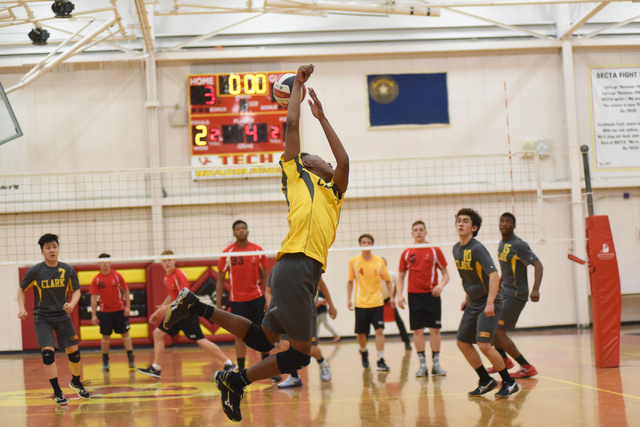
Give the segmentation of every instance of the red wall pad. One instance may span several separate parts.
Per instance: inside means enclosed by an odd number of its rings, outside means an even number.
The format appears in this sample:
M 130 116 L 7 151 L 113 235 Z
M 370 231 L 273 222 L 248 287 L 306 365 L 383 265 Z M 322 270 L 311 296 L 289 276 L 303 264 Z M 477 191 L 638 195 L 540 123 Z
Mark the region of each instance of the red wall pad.
M 589 262 L 589 272 L 591 285 L 592 307 L 596 364 L 598 368 L 619 367 L 620 355 L 621 294 L 619 271 L 608 216 L 599 215 L 586 218 L 587 251 Z

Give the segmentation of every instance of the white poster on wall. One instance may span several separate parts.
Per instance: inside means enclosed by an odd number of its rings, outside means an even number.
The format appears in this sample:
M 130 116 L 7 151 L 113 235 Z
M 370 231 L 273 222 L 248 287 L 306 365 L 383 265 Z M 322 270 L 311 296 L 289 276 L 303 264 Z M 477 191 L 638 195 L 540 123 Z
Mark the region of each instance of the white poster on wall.
M 640 66 L 629 67 L 589 67 L 593 151 L 595 159 L 594 170 L 619 170 L 640 169 Z

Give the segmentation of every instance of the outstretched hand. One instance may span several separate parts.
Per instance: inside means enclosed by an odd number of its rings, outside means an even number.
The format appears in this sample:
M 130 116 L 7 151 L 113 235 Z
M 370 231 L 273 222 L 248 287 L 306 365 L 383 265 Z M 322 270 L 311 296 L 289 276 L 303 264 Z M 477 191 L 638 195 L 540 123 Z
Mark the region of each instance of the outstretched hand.
M 297 72 L 296 76 L 296 80 L 301 83 L 304 84 L 310 77 L 314 70 L 314 65 L 310 64 L 308 65 L 304 65 L 300 66 Z
M 308 102 L 310 106 L 312 114 L 315 118 L 320 119 L 324 118 L 324 113 L 321 102 L 319 100 L 313 88 L 309 88 L 309 95 L 311 99 Z

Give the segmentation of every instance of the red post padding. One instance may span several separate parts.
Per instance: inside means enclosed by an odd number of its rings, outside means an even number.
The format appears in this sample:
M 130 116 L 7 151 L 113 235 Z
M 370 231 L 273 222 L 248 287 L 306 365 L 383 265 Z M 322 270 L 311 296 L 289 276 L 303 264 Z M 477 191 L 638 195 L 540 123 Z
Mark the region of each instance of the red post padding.
M 596 368 L 619 367 L 620 355 L 621 294 L 619 273 L 616 254 L 608 216 L 602 215 L 586 217 L 587 252 L 589 261 L 589 273 L 591 285 L 591 292 Z
M 393 306 L 388 302 L 384 304 L 383 309 L 383 318 L 385 323 L 394 322 L 395 322 L 395 310 Z

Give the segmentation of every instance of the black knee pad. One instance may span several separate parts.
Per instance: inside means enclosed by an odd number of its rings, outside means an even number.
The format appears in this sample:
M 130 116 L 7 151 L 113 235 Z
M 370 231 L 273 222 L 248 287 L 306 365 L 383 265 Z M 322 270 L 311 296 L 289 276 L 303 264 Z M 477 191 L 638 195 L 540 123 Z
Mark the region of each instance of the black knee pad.
M 79 350 L 76 350 L 78 351 L 68 354 L 67 354 L 69 361 L 73 363 L 79 363 L 81 359 Z
M 43 363 L 46 365 L 50 365 L 54 363 L 55 361 L 55 355 L 54 351 L 50 350 L 43 350 L 42 353 L 43 359 Z
M 278 367 L 281 373 L 290 373 L 297 370 L 301 369 L 306 366 L 310 363 L 311 356 L 302 353 L 296 350 L 291 346 L 287 351 L 281 352 L 276 355 Z
M 268 353 L 274 348 L 273 344 L 269 342 L 261 327 L 256 325 L 252 323 L 248 331 L 243 340 L 249 347 L 253 349 L 262 353 Z

